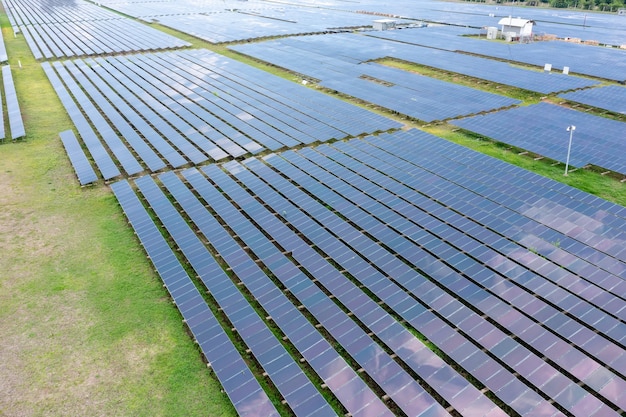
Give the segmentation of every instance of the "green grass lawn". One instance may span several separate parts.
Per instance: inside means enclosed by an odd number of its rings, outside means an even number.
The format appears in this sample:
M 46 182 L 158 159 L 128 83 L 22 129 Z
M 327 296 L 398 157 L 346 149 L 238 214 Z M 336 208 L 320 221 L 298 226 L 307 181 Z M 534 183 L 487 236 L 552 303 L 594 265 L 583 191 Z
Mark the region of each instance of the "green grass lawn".
M 15 38 L 4 14 L 0 20 L 26 128 L 27 139 L 14 143 L 9 140 L 0 145 L 0 332 L 0 416 L 30 415 L 69 416 L 124 415 L 133 416 L 235 416 L 234 410 L 221 388 L 202 360 L 198 349 L 186 332 L 180 316 L 151 266 L 109 189 L 104 184 L 80 189 L 58 137 L 60 131 L 73 127 L 38 62 L 34 61 L 22 36 Z

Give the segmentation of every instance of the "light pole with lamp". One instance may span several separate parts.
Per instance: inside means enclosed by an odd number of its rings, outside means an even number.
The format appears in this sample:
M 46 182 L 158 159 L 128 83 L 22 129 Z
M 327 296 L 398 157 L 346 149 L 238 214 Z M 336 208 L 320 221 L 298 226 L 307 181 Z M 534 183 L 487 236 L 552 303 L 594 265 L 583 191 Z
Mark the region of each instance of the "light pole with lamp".
M 564 176 L 568 176 L 568 171 L 570 155 L 572 142 L 573 134 L 576 128 L 577 127 L 573 125 L 569 125 L 566 130 L 570 133 L 569 138 L 569 142 L 567 154 L 565 170 Z

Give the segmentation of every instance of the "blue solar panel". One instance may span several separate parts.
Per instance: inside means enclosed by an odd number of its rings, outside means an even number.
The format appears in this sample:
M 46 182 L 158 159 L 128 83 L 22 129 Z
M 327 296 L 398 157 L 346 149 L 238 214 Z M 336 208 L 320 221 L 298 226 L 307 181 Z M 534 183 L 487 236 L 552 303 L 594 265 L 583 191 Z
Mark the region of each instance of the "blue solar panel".
M 252 44 L 235 45 L 228 48 L 318 79 L 336 81 L 338 74 L 349 72 L 351 67 L 364 62 L 389 57 L 399 59 L 495 82 L 544 93 L 549 93 L 597 85 L 597 81 L 556 73 L 547 73 L 515 67 L 507 63 L 480 57 L 406 43 L 404 37 L 395 42 L 395 38 L 383 39 L 375 35 L 367 36 L 352 34 L 335 34 L 322 37 L 314 36 L 283 39 Z M 388 81 L 396 82 L 396 78 Z
M 543 68 L 546 63 L 551 63 L 554 70 L 569 67 L 572 73 L 593 76 L 616 81 L 624 81 L 626 72 L 626 62 L 624 58 L 625 51 L 614 48 L 607 48 L 584 44 L 559 41 L 549 41 L 526 43 L 513 43 L 491 42 L 472 37 L 459 36 L 459 31 L 464 29 L 452 29 L 447 27 L 395 31 L 371 32 L 370 35 L 423 46 L 439 48 L 451 51 L 468 52 L 482 56 L 497 58 L 513 62 L 519 62 Z
M 366 336 L 364 332 L 358 327 L 338 311 L 332 302 L 318 290 L 314 290 L 309 297 L 302 300 L 309 309 L 331 333 L 353 356 L 360 364 L 387 392 L 392 399 L 400 401 L 398 405 L 405 410 L 408 405 L 401 402 L 402 394 L 393 390 L 394 383 L 387 379 L 392 375 L 401 376 L 403 373 L 394 362 L 389 360 L 376 345 L 369 341 L 364 348 L 353 342 Z M 351 303 L 359 303 L 367 306 L 370 317 L 352 310 L 362 320 L 367 324 L 377 320 L 371 315 L 372 311 L 377 311 L 379 319 L 383 317 L 391 318 L 379 308 L 373 307 L 371 300 L 366 297 L 359 297 L 355 299 L 352 293 L 339 292 L 340 284 L 351 286 L 338 272 L 319 255 L 305 244 L 292 247 L 302 240 L 297 237 L 271 215 L 256 204 L 256 208 L 250 207 L 250 214 L 256 213 L 260 215 L 265 211 L 262 217 L 264 221 L 260 224 L 273 231 L 272 235 L 277 239 L 282 246 L 292 250 L 292 255 L 343 302 L 351 308 Z M 258 180 L 251 176 L 235 164 L 229 164 L 229 170 L 250 187 L 256 191 L 261 185 Z M 225 179 L 219 180 L 223 176 L 214 167 L 205 170 L 211 179 L 217 182 L 222 186 L 226 185 Z M 303 276 L 304 280 L 300 286 L 300 291 L 295 288 L 290 289 L 296 295 L 301 291 L 305 294 L 312 289 L 309 280 Z M 269 198 L 276 193 L 264 187 L 262 193 Z M 296 210 L 289 209 L 289 215 L 295 222 Z M 416 386 L 411 384 L 405 388 L 411 392 L 415 392 Z M 435 404 L 432 398 L 426 405 L 428 409 Z M 284 207 L 290 203 L 281 201 L 280 206 Z M 388 369 L 389 373 L 376 370 L 381 368 Z M 408 384 L 408 379 L 403 384 Z
M 130 175 L 138 173 L 144 170 L 135 157 L 108 124 L 95 107 L 84 92 L 59 62 L 54 62 L 53 66 L 63 81 L 74 96 L 74 98 L 83 109 L 98 131 L 102 139 L 108 146 L 126 172 Z M 81 137 L 85 137 L 81 132 Z
M 49 63 L 43 63 L 42 67 L 47 76 L 80 135 L 82 139 L 85 143 L 104 179 L 110 179 L 120 175 L 120 172 L 106 149 L 100 141 L 78 107 L 57 75 L 52 68 Z
M 589 89 L 558 95 L 562 98 L 600 108 L 612 111 L 617 113 L 626 114 L 626 88 L 624 87 L 612 85 L 599 88 Z
M 81 147 L 80 144 L 72 131 L 68 130 L 60 133 L 59 135 L 77 176 L 80 184 L 83 185 L 97 181 L 97 176 L 92 167 Z
M 484 301 L 476 305 L 484 311 L 488 312 L 492 311 L 491 314 L 495 314 L 495 308 L 501 308 L 502 304 L 493 303 L 486 298 Z M 298 160 L 295 164 L 305 170 L 310 175 L 321 175 L 319 170 L 307 164 L 302 160 L 298 159 Z M 351 210 L 342 212 L 354 221 L 360 223 L 360 219 L 358 215 L 358 211 Z M 415 252 L 409 253 L 408 251 L 404 256 L 410 260 L 414 260 L 414 262 L 422 262 Z M 338 189 L 333 185 L 333 189 L 340 191 L 342 195 L 351 197 L 351 201 L 355 199 L 348 191 L 345 186 Z M 432 262 L 433 261 L 429 261 L 431 264 L 428 265 L 420 264 L 420 267 L 432 274 L 437 275 L 433 270 L 431 266 Z M 292 172 L 290 173 L 286 171 L 287 175 L 295 179 L 302 184 L 307 184 L 300 182 L 305 180 L 303 180 Z M 395 222 L 389 219 L 386 219 L 387 224 L 394 225 L 394 227 L 399 227 L 400 223 Z M 322 181 L 327 184 L 333 184 L 333 181 L 326 178 Z M 311 192 L 316 193 L 314 186 L 312 184 L 308 187 Z M 331 197 L 328 195 L 328 191 L 326 191 L 327 197 L 337 202 L 337 196 Z M 409 229 L 402 229 L 403 233 L 407 235 L 411 233 Z M 442 251 L 438 255 L 444 259 L 450 255 L 444 255 Z M 360 203 L 360 207 L 367 208 L 367 204 Z M 612 333 L 613 327 L 605 329 L 610 333 Z M 458 194 L 454 194 L 454 198 L 458 200 L 459 196 Z M 451 265 L 455 265 L 454 261 L 450 259 Z M 307 155 L 312 153 L 309 151 L 305 151 Z M 553 323 L 556 328 L 560 325 L 554 323 Z M 285 155 L 295 155 L 290 152 Z M 378 164 L 376 169 L 379 169 L 380 164 Z M 341 176 L 344 178 L 350 178 L 343 175 Z M 619 338 L 618 333 L 614 335 Z M 354 183 L 354 179 L 350 181 Z M 392 245 L 389 241 L 388 245 Z M 322 180 L 320 176 L 320 182 Z M 422 253 L 420 256 L 424 256 Z M 402 149 L 406 149 L 406 147 Z
M 211 157 L 217 160 L 228 156 L 237 157 L 247 153 L 257 153 L 265 149 L 276 149 L 400 127 L 399 123 L 239 63 L 232 62 L 207 51 L 195 51 L 127 57 L 70 61 L 52 65 L 56 70 L 127 173 L 134 174 L 143 170 L 129 148 L 135 151 L 140 161 L 154 172 L 164 168 L 166 162 L 174 168 L 190 163 L 199 164 Z M 123 137 L 123 143 L 113 128 Z M 98 110 L 103 112 L 107 119 L 100 115 Z
M 6 104 L 9 122 L 9 127 L 11 134 L 13 140 L 21 138 L 26 135 L 21 112 L 17 97 L 10 66 L 8 65 L 2 67 L 2 74 Z
M 424 327 L 422 324 L 426 318 L 420 316 L 420 317 L 410 322 L 414 325 L 423 333 L 428 336 L 431 332 L 431 331 Z M 362 304 L 363 303 L 356 299 L 354 304 L 348 304 L 355 314 L 356 314 L 360 311 L 361 307 L 365 307 L 366 312 L 371 316 L 371 309 Z M 359 276 L 362 280 L 364 277 L 368 277 L 368 279 L 375 279 L 376 274 L 369 271 L 363 271 L 361 277 L 361 273 L 356 273 L 355 276 Z M 435 325 L 432 331 L 436 331 L 440 329 L 442 325 L 445 325 L 440 321 L 435 321 Z M 294 210 L 290 210 L 288 217 L 291 224 L 296 224 L 292 214 Z M 266 196 L 270 193 L 265 190 L 261 191 L 256 191 L 261 195 Z M 263 173 L 263 178 L 269 179 L 268 174 Z M 280 186 L 280 188 L 283 192 L 286 191 L 285 186 Z M 370 320 L 380 320 L 374 317 L 373 316 Z M 403 285 L 410 285 L 403 281 Z M 415 365 L 419 367 L 419 362 Z M 336 256 L 335 251 L 332 255 Z M 356 272 L 351 271 L 352 275 Z M 320 244 L 317 240 L 315 243 Z M 294 200 L 293 195 L 291 200 Z M 297 222 L 298 225 L 301 222 Z M 334 259 L 340 259 L 339 257 Z M 410 360 L 409 363 L 413 363 Z M 363 282 L 368 282 L 367 280 Z M 393 303 L 390 305 L 394 305 Z M 365 320 L 364 318 L 361 320 Z
M 183 139 L 175 135 L 167 138 L 179 148 L 180 152 L 176 149 L 149 125 L 145 120 L 152 120 L 153 114 L 138 114 L 136 110 L 123 101 L 120 95 L 126 95 L 127 90 L 114 91 L 101 79 L 95 75 L 91 69 L 78 60 L 76 63 L 66 61 L 65 66 L 88 93 L 94 103 L 101 108 L 110 120 L 139 154 L 153 172 L 166 166 L 164 162 L 138 134 L 139 132 L 145 138 L 149 138 L 149 142 L 172 167 L 179 167 L 186 164 L 187 160 L 182 156 L 181 152 L 187 156 L 195 162 L 202 162 L 207 159 L 195 148 L 191 146 Z M 132 95 L 128 94 L 128 99 L 133 105 Z
M 190 46 L 190 44 L 179 39 L 89 3 L 78 3 L 63 1 L 54 3 L 54 7 L 48 7 L 19 0 L 11 2 L 9 16 L 19 16 L 21 30 L 33 54 L 36 59 L 69 57 L 96 54 L 139 51 Z

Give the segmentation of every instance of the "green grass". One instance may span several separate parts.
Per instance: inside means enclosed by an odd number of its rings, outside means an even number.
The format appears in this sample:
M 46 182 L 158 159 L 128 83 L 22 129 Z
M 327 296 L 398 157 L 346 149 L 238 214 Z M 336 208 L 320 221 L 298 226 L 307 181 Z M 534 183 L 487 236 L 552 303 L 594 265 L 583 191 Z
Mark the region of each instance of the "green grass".
M 5 141 L 0 147 L 0 215 L 0 321 L 0 416 L 6 415 L 235 416 L 234 410 L 218 383 L 201 359 L 200 351 L 188 335 L 179 315 L 128 225 L 110 190 L 102 184 L 82 190 L 78 185 L 57 134 L 73 126 L 39 65 L 31 56 L 23 37 L 14 38 L 4 14 L 0 18 L 28 137 L 18 142 Z

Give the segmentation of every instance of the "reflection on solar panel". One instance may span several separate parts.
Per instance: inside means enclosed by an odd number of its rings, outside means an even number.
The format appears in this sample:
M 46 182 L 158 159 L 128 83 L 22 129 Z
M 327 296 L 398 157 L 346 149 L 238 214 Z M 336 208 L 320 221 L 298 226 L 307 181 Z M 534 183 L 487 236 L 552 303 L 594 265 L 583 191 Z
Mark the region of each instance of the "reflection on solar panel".
M 295 386 L 307 391 L 313 373 L 323 382 L 344 410 L 354 415 L 383 415 L 399 411 L 412 415 L 446 415 L 446 406 L 463 415 L 506 415 L 496 404 L 505 404 L 520 415 L 553 415 L 610 416 L 625 411 L 626 337 L 626 208 L 611 203 L 419 131 L 415 130 L 327 144 L 219 165 L 159 175 L 157 183 L 148 176 L 135 181 L 156 214 L 291 407 L 307 402 L 296 414 L 327 410 L 309 396 L 287 398 Z M 277 330 L 310 366 L 308 376 L 292 376 L 280 348 L 271 348 L 272 336 L 250 337 L 265 328 L 264 321 L 274 321 Z M 225 267 L 253 299 L 249 305 L 224 271 Z M 423 339 L 436 346 L 445 361 L 423 343 Z M 176 212 L 166 193 L 178 204 L 185 218 Z M 494 403 L 481 390 L 488 391 L 501 402 Z
M 14 84 L 10 66 L 2 66 L 2 73 L 8 117 L 11 136 L 14 140 L 25 136 L 25 130 Z
M 626 142 L 624 138 L 626 123 L 587 114 L 543 102 L 535 105 L 454 121 L 453 124 L 460 127 L 558 161 L 565 162 L 567 152 L 569 135 L 565 128 L 571 125 L 576 126 L 571 153 L 570 165 L 580 167 L 591 164 L 626 175 Z
M 144 170 L 157 171 L 167 166 L 180 167 L 190 163 L 199 164 L 211 159 L 216 160 L 304 144 L 400 127 L 399 123 L 237 62 L 228 60 L 209 51 L 194 51 L 68 61 L 44 66 L 67 111 L 84 130 L 89 126 L 76 105 L 86 114 L 94 128 L 128 174 L 138 173 Z M 94 146 L 93 134 L 87 148 Z M 67 89 L 73 96 L 73 100 L 67 95 Z M 84 141 L 87 136 L 79 130 Z
M 597 81 L 556 73 L 547 73 L 515 67 L 507 63 L 446 50 L 423 47 L 415 44 L 395 42 L 396 38 L 384 39 L 379 37 L 374 33 L 369 36 L 353 34 L 335 34 L 323 36 L 309 36 L 276 40 L 259 43 L 236 45 L 228 48 L 287 69 L 319 79 L 334 78 L 334 73 L 347 67 L 367 61 L 390 57 L 487 80 L 498 83 L 543 93 L 549 93 L 596 85 Z M 430 33 L 431 27 L 408 32 Z
M 70 130 L 59 133 L 59 135 L 73 167 L 79 180 L 79 184 L 83 185 L 97 181 L 98 178 L 93 169 L 74 134 L 71 130 Z
M 242 415 L 257 415 L 278 416 L 278 413 L 265 393 L 208 306 L 143 206 L 128 182 L 122 181 L 112 185 L 112 190 L 164 283 L 206 358 L 217 376 L 238 413 Z
M 585 104 L 623 114 L 626 114 L 626 88 L 613 85 L 600 88 L 588 89 L 559 95 L 559 97 L 569 100 Z
M 4 0 L 13 28 L 19 27 L 19 32 L 23 34 L 35 58 L 57 58 L 162 49 L 190 46 L 189 43 L 89 3 L 64 0 L 47 1 L 45 5 L 24 0 Z

